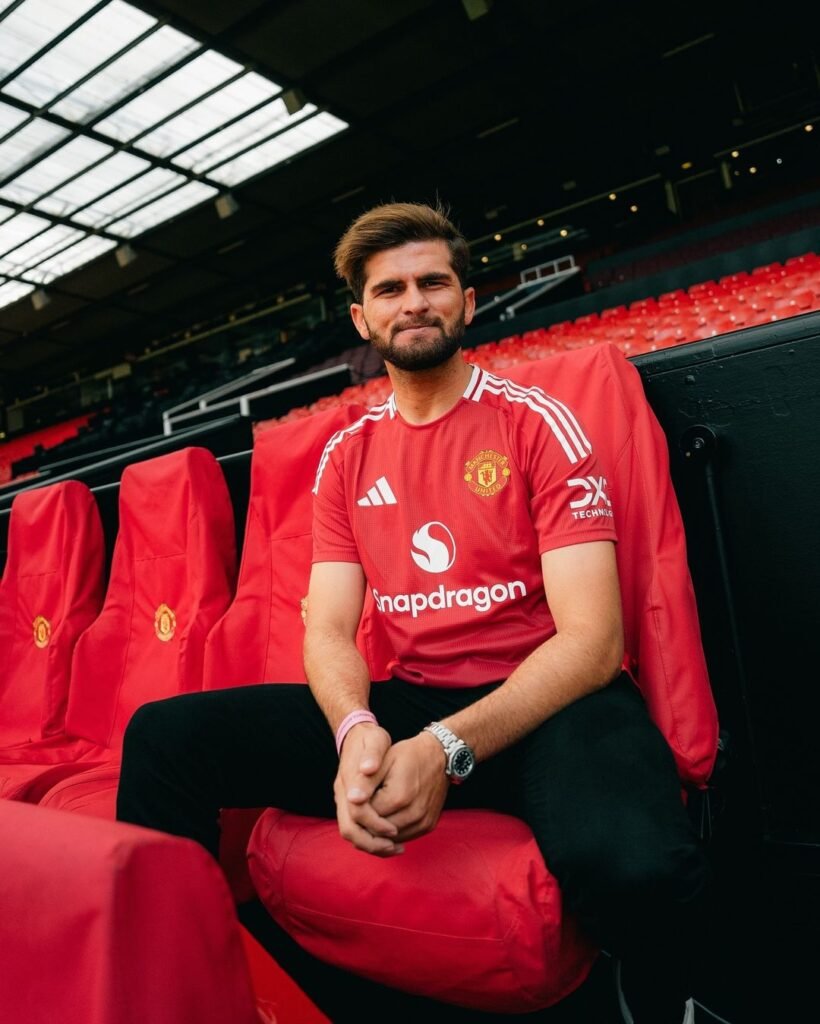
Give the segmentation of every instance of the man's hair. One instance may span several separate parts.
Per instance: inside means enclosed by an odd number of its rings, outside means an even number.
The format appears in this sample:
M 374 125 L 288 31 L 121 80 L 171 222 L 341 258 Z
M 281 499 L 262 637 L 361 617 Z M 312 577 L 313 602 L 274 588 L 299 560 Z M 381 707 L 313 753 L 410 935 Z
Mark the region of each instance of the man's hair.
M 448 212 L 440 205 L 434 207 L 418 203 L 391 203 L 375 207 L 361 215 L 351 224 L 338 243 L 334 253 L 334 266 L 339 277 L 344 279 L 353 293 L 356 302 L 362 302 L 365 282 L 365 264 L 370 257 L 379 252 L 417 241 L 443 240 L 448 246 L 452 268 L 464 288 L 469 266 L 469 250 L 467 241 L 448 217 Z

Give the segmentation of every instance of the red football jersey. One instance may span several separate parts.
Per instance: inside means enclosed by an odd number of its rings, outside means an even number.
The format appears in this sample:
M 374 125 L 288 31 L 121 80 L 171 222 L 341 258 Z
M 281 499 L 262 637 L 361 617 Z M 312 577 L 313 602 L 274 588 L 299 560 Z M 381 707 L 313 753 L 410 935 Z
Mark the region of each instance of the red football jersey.
M 463 688 L 504 679 L 540 644 L 556 632 L 544 591 L 540 553 L 567 545 L 616 538 L 607 484 L 587 438 L 572 410 L 537 387 L 524 387 L 474 366 L 468 387 L 454 407 L 436 421 L 420 425 L 408 424 L 397 411 L 394 395 L 330 439 L 319 462 L 314 490 L 313 561 L 353 561 L 361 563 L 398 661 L 394 674 L 414 684 Z

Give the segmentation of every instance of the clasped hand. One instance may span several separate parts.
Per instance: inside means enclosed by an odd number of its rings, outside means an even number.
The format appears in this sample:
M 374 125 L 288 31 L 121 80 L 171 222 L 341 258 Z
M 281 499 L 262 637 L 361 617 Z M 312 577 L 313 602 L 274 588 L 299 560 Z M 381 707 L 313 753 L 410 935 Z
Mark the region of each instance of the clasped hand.
M 389 857 L 403 852 L 403 843 L 431 831 L 436 826 L 450 785 L 444 771 L 444 753 L 437 740 L 426 733 L 393 744 L 388 733 L 378 726 L 363 722 L 351 729 L 344 741 L 334 788 L 340 834 L 358 849 L 382 857 Z

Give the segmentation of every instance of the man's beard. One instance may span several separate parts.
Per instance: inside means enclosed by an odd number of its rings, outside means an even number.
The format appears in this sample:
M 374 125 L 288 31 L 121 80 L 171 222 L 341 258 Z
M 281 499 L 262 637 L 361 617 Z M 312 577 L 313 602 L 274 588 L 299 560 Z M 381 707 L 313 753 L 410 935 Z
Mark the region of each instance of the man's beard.
M 399 369 L 407 371 L 419 371 L 433 369 L 448 361 L 460 348 L 465 330 L 464 309 L 447 330 L 441 319 L 435 318 L 408 322 L 394 327 L 388 340 L 368 328 L 372 345 L 387 362 Z M 418 339 L 413 343 L 404 345 L 396 344 L 396 336 L 401 330 L 412 328 L 436 328 L 436 332 L 432 338 Z

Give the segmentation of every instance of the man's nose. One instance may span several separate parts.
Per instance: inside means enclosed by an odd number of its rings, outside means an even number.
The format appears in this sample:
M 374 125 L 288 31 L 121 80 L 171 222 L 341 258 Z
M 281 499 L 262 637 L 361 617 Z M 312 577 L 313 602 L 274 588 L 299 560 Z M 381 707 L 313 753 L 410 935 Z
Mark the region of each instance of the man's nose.
M 425 291 L 414 284 L 410 284 L 405 290 L 404 295 L 404 304 L 406 312 L 417 312 L 428 308 L 429 304 Z

